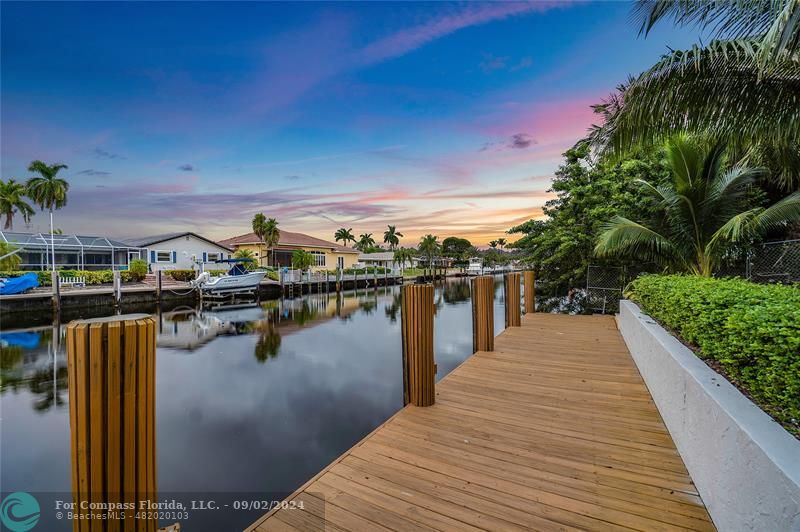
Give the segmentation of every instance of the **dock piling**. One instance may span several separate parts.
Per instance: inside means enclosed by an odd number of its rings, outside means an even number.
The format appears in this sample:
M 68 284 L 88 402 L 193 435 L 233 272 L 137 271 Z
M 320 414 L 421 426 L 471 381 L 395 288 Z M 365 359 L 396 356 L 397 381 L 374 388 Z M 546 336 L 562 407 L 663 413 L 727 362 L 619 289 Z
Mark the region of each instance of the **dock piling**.
M 525 314 L 535 313 L 535 276 L 534 271 L 528 270 L 523 273 L 524 283 L 524 298 Z
M 473 351 L 494 351 L 494 278 L 491 276 L 479 276 L 472 279 L 471 284 L 472 291 L 473 337 Z
M 54 313 L 58 314 L 60 310 L 60 303 L 61 305 L 60 296 L 60 288 L 59 275 L 57 271 L 51 271 L 52 295 L 52 304 Z
M 436 366 L 434 362 L 433 333 L 434 293 L 433 284 L 418 285 L 403 286 L 401 312 L 404 391 L 404 403 L 420 407 L 429 406 L 434 403 Z
M 520 273 L 514 272 L 505 274 L 505 281 L 504 285 L 505 295 L 505 327 L 517 327 L 521 326 L 520 305 Z
M 155 435 L 155 319 L 143 314 L 71 322 L 67 327 L 68 381 L 73 499 L 83 508 L 83 500 L 88 504 L 131 503 L 138 509 L 141 500 L 157 501 Z M 155 530 L 157 521 L 146 518 L 135 520 L 132 509 L 125 517 L 131 521 L 132 530 Z M 102 514 L 102 510 L 82 509 L 87 519 L 76 519 L 74 530 L 88 530 L 89 514 Z
M 160 304 L 162 297 L 162 272 L 159 268 L 156 273 L 156 292 L 157 300 Z

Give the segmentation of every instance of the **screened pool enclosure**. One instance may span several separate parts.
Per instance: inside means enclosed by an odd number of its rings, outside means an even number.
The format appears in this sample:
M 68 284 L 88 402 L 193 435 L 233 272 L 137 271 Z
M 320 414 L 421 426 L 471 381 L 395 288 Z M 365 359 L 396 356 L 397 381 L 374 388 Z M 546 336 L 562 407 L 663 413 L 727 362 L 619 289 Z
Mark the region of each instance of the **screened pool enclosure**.
M 141 249 L 122 242 L 104 237 L 56 234 L 53 238 L 53 246 L 55 250 L 55 267 L 60 269 L 99 270 L 115 269 L 126 270 L 130 260 L 140 257 Z M 18 255 L 21 259 L 20 270 L 46 270 L 51 268 L 51 235 L 44 233 L 21 233 L 0 231 L 0 241 L 13 245 L 19 249 Z

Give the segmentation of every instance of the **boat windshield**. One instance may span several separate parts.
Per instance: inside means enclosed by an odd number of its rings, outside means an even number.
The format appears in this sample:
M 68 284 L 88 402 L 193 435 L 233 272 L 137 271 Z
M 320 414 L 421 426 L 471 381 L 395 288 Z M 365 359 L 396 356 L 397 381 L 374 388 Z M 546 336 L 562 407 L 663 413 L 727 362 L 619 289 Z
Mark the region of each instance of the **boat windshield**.
M 231 268 L 228 273 L 228 275 L 234 276 L 247 274 L 248 273 L 244 266 L 240 263 L 235 263 Z

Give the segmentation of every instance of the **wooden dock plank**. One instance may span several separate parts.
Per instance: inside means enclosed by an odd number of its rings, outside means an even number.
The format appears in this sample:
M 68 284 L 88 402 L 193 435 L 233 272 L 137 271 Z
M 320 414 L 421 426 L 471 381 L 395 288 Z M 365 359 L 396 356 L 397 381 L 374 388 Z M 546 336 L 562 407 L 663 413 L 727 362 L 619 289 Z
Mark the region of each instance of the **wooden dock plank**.
M 495 352 L 478 352 L 436 384 L 436 404 L 424 408 L 407 406 L 288 497 L 297 506 L 272 511 L 253 524 L 250 530 L 285 530 L 293 528 L 327 530 L 715 530 L 707 512 L 611 317 L 540 314 L 523 315 L 521 327 L 509 328 L 495 339 Z

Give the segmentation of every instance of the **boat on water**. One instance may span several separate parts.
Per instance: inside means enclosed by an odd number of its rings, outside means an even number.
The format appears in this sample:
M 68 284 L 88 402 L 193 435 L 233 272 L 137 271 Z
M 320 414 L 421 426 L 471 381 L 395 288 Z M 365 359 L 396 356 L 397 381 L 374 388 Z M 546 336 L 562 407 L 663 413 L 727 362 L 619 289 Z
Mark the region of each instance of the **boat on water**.
M 231 264 L 230 270 L 225 274 L 217 276 L 212 276 L 207 272 L 200 273 L 196 279 L 191 282 L 192 286 L 198 287 L 205 293 L 229 293 L 251 291 L 256 289 L 267 274 L 265 270 L 248 271 L 244 265 L 250 259 L 224 259 L 215 262 Z
M 469 264 L 466 271 L 468 276 L 477 276 L 482 275 L 484 270 L 483 266 L 483 262 L 482 258 L 478 257 L 470 258 Z

